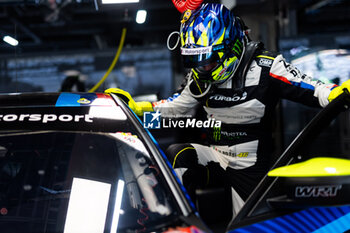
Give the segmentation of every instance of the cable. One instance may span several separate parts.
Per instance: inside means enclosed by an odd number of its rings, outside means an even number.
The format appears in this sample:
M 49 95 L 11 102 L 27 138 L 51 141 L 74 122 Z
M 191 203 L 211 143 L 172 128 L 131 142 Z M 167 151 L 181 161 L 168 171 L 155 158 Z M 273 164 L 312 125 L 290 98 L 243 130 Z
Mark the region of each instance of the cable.
M 142 228 L 141 229 L 137 229 L 136 232 L 136 233 L 145 232 L 147 229 L 145 225 L 145 223 L 149 218 L 149 217 L 146 211 L 150 210 L 149 209 L 146 202 L 144 198 L 142 198 L 142 202 L 144 203 L 144 207 L 143 207 L 138 211 L 144 216 L 143 218 L 139 218 L 137 221 L 138 224 L 142 226 Z
M 167 41 L 167 45 L 168 49 L 172 51 L 173 50 L 175 50 L 178 45 L 180 41 L 180 33 L 177 31 L 175 31 L 171 33 L 168 37 Z M 175 34 L 177 34 L 177 40 L 176 44 L 172 47 L 170 47 L 170 41 L 171 37 Z
M 118 60 L 124 44 L 127 29 L 123 28 L 121 37 L 118 49 L 114 58 L 110 66 L 105 74 L 97 84 L 95 84 L 95 86 L 91 88 L 88 92 L 93 92 L 97 90 L 102 84 L 106 79 L 110 73 L 114 68 Z

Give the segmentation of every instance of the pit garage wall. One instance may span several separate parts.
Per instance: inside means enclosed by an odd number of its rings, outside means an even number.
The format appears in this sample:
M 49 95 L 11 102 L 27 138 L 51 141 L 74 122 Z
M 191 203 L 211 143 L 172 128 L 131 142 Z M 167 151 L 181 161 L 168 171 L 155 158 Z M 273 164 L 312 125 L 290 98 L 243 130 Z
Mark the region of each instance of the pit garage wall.
M 109 67 L 116 53 L 111 49 L 107 51 L 102 51 L 90 52 L 45 54 L 8 57 L 0 57 L 0 92 L 56 92 L 60 90 L 62 82 L 66 77 L 65 73 L 72 70 L 79 71 L 85 83 L 87 91 L 101 79 Z M 115 68 L 110 74 L 105 82 L 98 91 L 102 91 L 107 88 L 112 87 L 118 87 L 130 92 L 133 95 L 137 95 L 153 93 L 158 95 L 162 98 L 169 96 L 172 91 L 172 83 L 173 76 L 170 51 L 163 47 L 155 48 L 124 48 Z
M 290 37 L 286 37 L 279 40 L 279 46 L 285 58 L 297 67 L 303 72 L 318 80 L 328 83 L 341 83 L 350 78 L 350 68 L 346 68 L 350 66 L 350 36 L 345 34 L 340 35 L 326 35 Z M 310 156 L 337 156 L 350 158 L 350 113 L 348 111 L 339 115 L 331 124 L 328 128 L 324 129 L 323 133 L 316 138 L 314 143 L 310 147 L 309 151 Z M 281 114 L 283 121 L 282 125 L 284 130 L 283 137 L 283 147 L 286 148 L 298 134 L 321 109 L 312 108 L 285 100 L 281 101 Z

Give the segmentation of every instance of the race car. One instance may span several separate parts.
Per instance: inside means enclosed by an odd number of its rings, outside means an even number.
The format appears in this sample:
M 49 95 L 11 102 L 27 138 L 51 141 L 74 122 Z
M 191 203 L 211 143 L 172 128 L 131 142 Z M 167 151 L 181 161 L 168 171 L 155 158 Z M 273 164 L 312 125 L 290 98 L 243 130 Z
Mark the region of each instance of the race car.
M 32 232 L 75 232 L 93 233 L 114 232 L 163 232 L 181 227 L 180 229 L 209 231 L 196 212 L 194 204 L 190 200 L 186 192 L 174 174 L 170 165 L 152 137 L 142 126 L 138 119 L 118 97 L 104 94 L 50 93 L 39 94 L 0 94 L 0 233 Z
M 312 139 L 343 110 L 350 105 L 349 95 L 343 95 L 328 106 L 309 124 L 281 156 L 263 180 L 259 184 L 236 216 L 231 216 L 230 194 L 221 189 L 198 190 L 196 203 L 192 202 L 161 149 L 150 133 L 143 126 L 140 120 L 121 99 L 114 95 L 90 93 L 25 93 L 21 94 L 0 94 L 0 228 L 2 233 L 35 232 L 85 232 L 101 233 L 108 232 L 291 232 L 342 232 L 350 230 L 350 204 L 349 185 L 350 169 L 349 160 L 345 158 L 311 158 L 304 156 L 303 151 Z
M 231 221 L 227 229 L 230 232 L 252 233 L 257 232 L 306 232 L 328 232 L 349 232 L 350 228 L 350 154 L 341 155 L 335 153 L 327 156 L 320 156 L 312 154 L 309 149 L 315 140 L 340 114 L 349 109 L 350 105 L 350 94 L 345 90 L 339 97 L 334 100 L 314 117 L 282 154 L 252 193 L 240 211 Z M 349 121 L 349 113 L 342 118 Z

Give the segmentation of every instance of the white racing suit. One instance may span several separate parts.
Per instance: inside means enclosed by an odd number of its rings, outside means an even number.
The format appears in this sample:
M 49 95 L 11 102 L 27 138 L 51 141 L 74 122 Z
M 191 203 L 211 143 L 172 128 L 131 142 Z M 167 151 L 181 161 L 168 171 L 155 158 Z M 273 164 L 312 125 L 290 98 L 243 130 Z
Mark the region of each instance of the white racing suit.
M 171 152 L 174 155 L 168 155 L 170 161 L 174 166 L 175 170 L 181 170 L 181 174 L 190 167 L 180 163 L 187 159 L 205 166 L 211 161 L 218 163 L 225 173 L 232 188 L 234 212 L 237 212 L 260 180 L 267 172 L 271 163 L 270 158 L 272 137 L 271 128 L 275 107 L 279 100 L 283 98 L 301 103 L 310 106 L 323 107 L 328 104 L 328 96 L 335 84 L 325 84 L 319 81 L 314 81 L 308 76 L 302 73 L 292 65 L 287 63 L 281 55 L 261 50 L 253 59 L 245 76 L 244 87 L 238 93 L 232 88 L 234 78 L 216 87 L 214 91 L 199 99 L 194 98 L 190 93 L 188 84 L 177 97 L 153 103 L 154 109 L 160 111 L 162 115 L 175 116 L 186 115 L 199 105 L 203 106 L 208 119 L 212 118 L 222 122 L 221 127 L 210 129 L 209 137 L 210 141 L 209 146 L 194 144 L 187 144 Z M 186 152 L 196 152 L 198 158 L 192 158 Z

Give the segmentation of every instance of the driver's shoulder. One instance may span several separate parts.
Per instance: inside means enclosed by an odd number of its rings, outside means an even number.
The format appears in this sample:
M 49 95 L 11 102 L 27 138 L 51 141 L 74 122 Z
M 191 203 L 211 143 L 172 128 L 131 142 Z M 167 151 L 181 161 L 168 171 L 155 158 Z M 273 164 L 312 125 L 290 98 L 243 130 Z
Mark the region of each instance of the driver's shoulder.
M 261 50 L 263 51 L 259 51 L 254 58 L 255 61 L 258 66 L 262 67 L 266 67 L 271 68 L 273 63 L 278 56 L 280 55 L 279 53 L 265 50 Z

